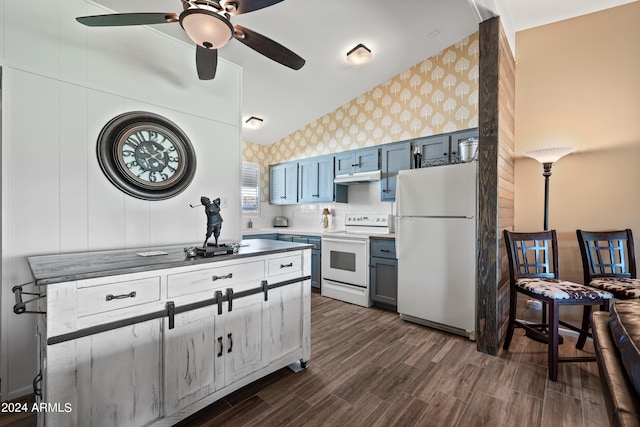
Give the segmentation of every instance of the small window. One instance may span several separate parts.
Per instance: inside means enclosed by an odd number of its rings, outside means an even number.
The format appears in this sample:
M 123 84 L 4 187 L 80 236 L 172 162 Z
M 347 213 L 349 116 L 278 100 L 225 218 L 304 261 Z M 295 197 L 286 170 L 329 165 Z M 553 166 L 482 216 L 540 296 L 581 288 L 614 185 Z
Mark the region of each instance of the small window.
M 253 163 L 243 162 L 242 167 L 241 189 L 242 209 L 243 213 L 259 213 L 260 187 L 259 189 L 260 177 L 260 165 Z

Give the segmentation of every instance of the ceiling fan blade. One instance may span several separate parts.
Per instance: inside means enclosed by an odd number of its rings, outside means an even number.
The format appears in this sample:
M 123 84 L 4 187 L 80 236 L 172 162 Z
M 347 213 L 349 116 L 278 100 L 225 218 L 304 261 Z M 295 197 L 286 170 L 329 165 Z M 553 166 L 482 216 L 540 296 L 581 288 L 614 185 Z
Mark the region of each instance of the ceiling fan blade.
M 179 15 L 175 13 L 127 13 L 123 14 L 114 14 L 77 17 L 76 20 L 82 24 L 92 27 L 113 26 L 124 26 L 143 25 L 158 24 L 176 22 L 179 20 Z
M 196 65 L 198 76 L 200 80 L 210 80 L 214 79 L 216 73 L 218 56 L 217 49 L 208 49 L 197 45 L 196 54 Z
M 233 12 L 233 15 L 236 15 L 250 12 L 264 8 L 278 3 L 284 0 L 228 0 L 224 2 L 223 7 L 227 4 L 232 3 L 237 4 L 235 12 Z
M 234 38 L 249 47 L 267 57 L 283 65 L 298 71 L 305 63 L 305 60 L 290 50 L 276 42 L 254 31 L 248 29 L 236 24 Z

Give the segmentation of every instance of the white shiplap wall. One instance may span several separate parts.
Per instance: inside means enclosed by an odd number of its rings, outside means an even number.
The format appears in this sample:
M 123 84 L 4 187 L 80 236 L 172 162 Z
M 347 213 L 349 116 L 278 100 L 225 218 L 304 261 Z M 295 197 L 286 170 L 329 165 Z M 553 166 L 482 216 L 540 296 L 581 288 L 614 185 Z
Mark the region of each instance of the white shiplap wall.
M 228 208 L 223 210 L 222 240 L 238 240 L 240 236 L 241 69 L 221 59 L 215 80 L 204 82 L 197 79 L 195 67 L 195 48 L 146 27 L 88 28 L 74 21 L 76 16 L 109 13 L 95 5 L 81 0 L 32 1 L 0 3 L 0 63 L 2 67 L 2 288 L 0 353 L 1 357 L 2 401 L 31 393 L 31 382 L 36 373 L 36 351 L 33 315 L 16 315 L 11 311 L 14 303 L 11 287 L 31 280 L 26 257 L 31 255 L 105 249 L 200 243 L 204 238 L 206 220 L 202 209 L 190 209 L 189 204 L 198 202 L 201 195 L 228 198 Z M 95 153 L 96 136 L 107 121 L 120 113 L 134 110 L 151 111 L 165 116 L 182 128 L 191 140 L 197 154 L 197 172 L 191 185 L 181 194 L 167 201 L 148 202 L 129 197 L 112 186 L 100 170 Z

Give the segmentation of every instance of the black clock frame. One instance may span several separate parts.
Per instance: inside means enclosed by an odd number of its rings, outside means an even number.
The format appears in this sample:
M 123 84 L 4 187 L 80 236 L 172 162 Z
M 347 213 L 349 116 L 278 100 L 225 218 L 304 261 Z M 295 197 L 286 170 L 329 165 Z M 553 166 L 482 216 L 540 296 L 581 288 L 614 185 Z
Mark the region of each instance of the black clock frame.
M 99 165 L 106 176 L 115 186 L 128 195 L 145 200 L 165 200 L 177 195 L 186 189 L 193 179 L 196 169 L 196 159 L 195 152 L 187 135 L 173 122 L 157 114 L 143 111 L 134 111 L 121 114 L 111 119 L 102 129 L 97 140 L 97 156 Z M 172 143 L 182 145 L 185 155 L 182 160 L 185 164 L 182 174 L 178 179 L 166 186 L 147 186 L 142 183 L 132 180 L 122 168 L 118 160 L 117 145 L 121 136 L 134 126 L 144 126 L 146 125 L 159 127 L 165 129 L 178 138 Z

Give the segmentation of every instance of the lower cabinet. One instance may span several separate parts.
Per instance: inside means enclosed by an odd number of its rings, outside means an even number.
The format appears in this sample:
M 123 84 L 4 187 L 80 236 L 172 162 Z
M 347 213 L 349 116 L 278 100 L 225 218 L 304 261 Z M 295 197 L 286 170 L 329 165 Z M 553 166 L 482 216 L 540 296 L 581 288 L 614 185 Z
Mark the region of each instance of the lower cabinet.
M 321 246 L 322 238 L 317 236 L 298 235 L 277 233 L 279 234 L 265 234 L 243 235 L 242 239 L 262 239 L 288 241 L 288 242 L 313 244 L 314 246 L 311 253 L 311 287 L 317 289 L 319 292 L 321 285 Z
M 268 305 L 264 300 L 264 294 L 257 294 L 233 302 L 233 311 L 224 314 L 224 330 L 217 333 L 218 341 L 221 337 L 225 347 L 223 351 L 224 357 L 224 365 L 225 387 L 264 367 L 268 363 L 264 356 L 264 344 L 266 340 Z
M 92 420 L 92 424 L 78 423 L 78 425 L 130 425 L 133 419 L 137 425 L 145 425 L 162 417 L 162 396 L 161 319 L 157 319 L 79 339 L 76 343 L 76 374 L 77 402 L 71 413 L 79 420 Z M 48 384 L 53 386 L 53 380 Z M 50 358 L 49 365 L 53 362 Z
M 61 411 L 43 413 L 38 419 L 38 426 L 56 427 L 172 425 L 196 411 L 247 384 L 295 362 L 306 362 L 310 356 L 310 281 L 293 283 L 248 295 L 241 293 L 259 288 L 264 279 L 269 285 L 310 275 L 311 250 L 306 249 L 218 263 L 166 269 L 159 273 L 137 273 L 49 285 L 46 301 L 47 316 L 39 316 L 37 334 L 41 344 L 38 360 L 42 375 L 34 383 L 44 392 L 41 400 L 49 405 L 59 403 Z M 159 284 L 156 301 L 135 305 L 138 294 L 124 290 L 122 294 L 107 299 L 121 305 L 115 310 L 96 309 L 93 314 L 79 315 L 77 300 L 84 298 L 93 308 L 106 298 L 104 293 L 141 283 Z M 178 309 L 188 309 L 173 315 L 173 325 L 167 316 L 127 325 L 128 319 L 161 311 L 172 303 Z M 118 323 L 116 328 L 49 344 L 47 338 L 58 340 L 62 336 L 108 325 Z M 188 310 L 189 305 L 213 299 L 216 291 L 237 296 L 228 301 Z M 261 265 L 262 276 L 246 281 L 236 272 L 257 263 Z M 173 289 L 174 297 L 167 298 L 172 283 L 182 285 Z M 80 294 L 87 293 L 96 297 L 93 302 Z M 233 273 L 220 276 L 220 271 Z
M 374 305 L 391 310 L 396 311 L 397 307 L 397 260 L 395 257 L 395 240 L 383 240 L 371 239 L 370 248 L 370 265 L 371 269 L 370 276 L 370 297 Z
M 275 289 L 269 294 L 268 317 L 268 345 L 265 347 L 269 349 L 268 363 L 273 363 L 284 358 L 289 358 L 291 354 L 295 354 L 301 348 L 305 348 L 303 340 L 305 336 L 303 332 L 306 317 L 304 307 L 305 295 L 303 285 L 301 283 Z
M 221 327 L 221 318 L 217 314 L 217 307 L 211 306 L 175 315 L 175 328 L 169 329 L 166 321 L 164 331 L 164 340 L 165 380 L 164 384 L 165 400 L 165 415 L 171 415 L 219 389 L 224 386 L 224 341 L 220 338 L 224 332 Z

